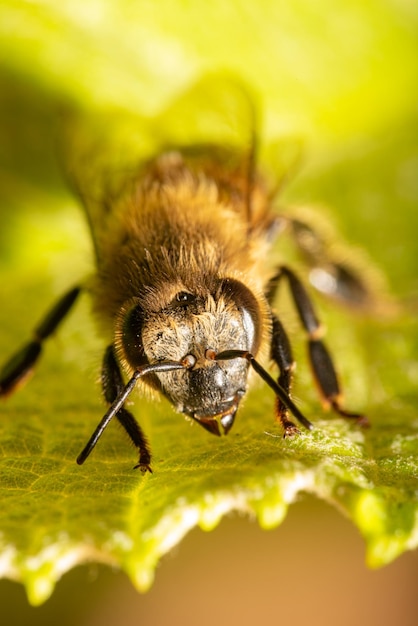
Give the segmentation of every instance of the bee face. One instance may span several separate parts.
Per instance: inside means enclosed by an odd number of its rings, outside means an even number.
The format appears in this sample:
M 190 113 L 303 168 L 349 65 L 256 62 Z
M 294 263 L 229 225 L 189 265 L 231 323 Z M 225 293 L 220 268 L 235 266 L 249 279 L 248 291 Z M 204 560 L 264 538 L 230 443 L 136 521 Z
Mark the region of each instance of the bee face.
M 120 316 L 121 329 L 117 334 L 121 359 L 130 369 L 145 363 L 191 359 L 192 366 L 188 369 L 157 374 L 149 378 L 149 384 L 158 389 L 168 398 L 177 410 L 190 416 L 212 433 L 221 435 L 220 426 L 226 434 L 232 426 L 239 403 L 247 388 L 248 362 L 242 359 L 231 361 L 215 361 L 216 355 L 227 350 L 256 351 L 260 340 L 261 316 L 257 300 L 250 290 L 236 279 L 220 279 L 215 286 L 199 293 L 180 291 L 160 310 L 155 312 L 145 312 L 138 301 Z

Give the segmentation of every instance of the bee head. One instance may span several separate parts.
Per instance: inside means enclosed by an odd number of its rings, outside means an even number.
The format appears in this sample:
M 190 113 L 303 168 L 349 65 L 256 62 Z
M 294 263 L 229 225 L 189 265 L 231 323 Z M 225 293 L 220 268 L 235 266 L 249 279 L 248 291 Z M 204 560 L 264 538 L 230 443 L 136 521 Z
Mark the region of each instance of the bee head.
M 257 298 L 244 284 L 232 277 L 219 280 L 214 288 L 195 293 L 191 290 L 180 290 L 158 311 L 147 311 L 138 299 L 119 316 L 116 339 L 118 357 L 129 373 L 145 363 L 160 363 L 166 361 L 188 361 L 189 366 L 185 369 L 148 375 L 144 380 L 168 398 L 177 410 L 192 418 L 213 434 L 227 433 L 232 426 L 240 402 L 246 391 L 249 363 L 244 359 L 216 360 L 216 354 L 230 350 L 244 350 L 256 355 L 260 343 L 263 320 Z

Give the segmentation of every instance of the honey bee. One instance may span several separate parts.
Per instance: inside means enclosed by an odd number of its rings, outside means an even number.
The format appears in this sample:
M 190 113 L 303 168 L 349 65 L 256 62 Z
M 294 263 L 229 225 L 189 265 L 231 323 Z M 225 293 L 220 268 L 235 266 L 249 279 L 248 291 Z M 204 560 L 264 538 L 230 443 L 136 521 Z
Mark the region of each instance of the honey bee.
M 15 389 L 33 369 L 44 343 L 69 312 L 82 290 L 90 291 L 94 311 L 109 341 L 103 359 L 101 382 L 104 398 L 109 408 L 77 460 L 80 465 L 87 459 L 110 420 L 116 416 L 140 454 L 137 469 L 151 472 L 151 450 L 145 434 L 125 403 L 136 386 L 146 387 L 165 396 L 178 411 L 216 435 L 227 434 L 232 427 L 240 404 L 248 389 L 250 369 L 259 375 L 276 394 L 275 413 L 284 430 L 284 437 L 299 433 L 291 415 L 307 430 L 313 427 L 291 398 L 294 361 L 288 336 L 274 308 L 278 284 L 286 282 L 307 338 L 310 362 L 323 403 L 340 415 L 365 426 L 368 420 L 362 415 L 348 411 L 342 405 L 340 387 L 331 357 L 322 339 L 321 325 L 307 291 L 295 272 L 285 264 L 275 269 L 268 264 L 269 250 L 278 223 L 271 192 L 264 177 L 256 168 L 255 147 L 247 151 L 207 144 L 167 150 L 143 164 L 124 186 L 123 191 L 110 198 L 104 198 L 92 210 L 88 195 L 78 183 L 74 185 L 83 202 L 90 222 L 96 260 L 96 271 L 90 283 L 72 289 L 55 305 L 35 331 L 34 336 L 5 366 L 0 377 L 0 395 L 6 395 Z M 273 378 L 261 363 L 269 359 L 278 367 L 278 378 Z M 350 275 L 346 283 L 358 287 L 357 280 Z M 302 227 L 296 220 L 292 225 L 300 235 Z

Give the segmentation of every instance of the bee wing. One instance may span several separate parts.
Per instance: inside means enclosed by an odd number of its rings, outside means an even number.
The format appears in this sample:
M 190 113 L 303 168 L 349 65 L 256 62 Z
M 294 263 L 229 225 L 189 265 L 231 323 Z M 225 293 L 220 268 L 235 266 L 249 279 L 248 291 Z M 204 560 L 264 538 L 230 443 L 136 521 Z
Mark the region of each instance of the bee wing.
M 242 151 L 247 151 L 252 145 L 254 138 L 258 133 L 260 107 L 258 103 L 258 97 L 243 82 L 228 75 L 218 73 L 207 75 L 200 79 L 168 106 L 159 118 L 157 124 L 160 137 L 160 144 L 179 146 L 212 144 L 233 147 Z
M 61 168 L 64 174 L 67 184 L 72 192 L 79 201 L 85 213 L 91 234 L 97 261 L 100 260 L 101 254 L 99 242 L 100 240 L 100 231 L 109 211 L 100 183 L 101 176 L 97 179 L 97 173 L 93 175 L 91 160 L 88 156 L 88 153 L 73 151 L 74 146 L 67 143 L 60 145 L 60 152 Z
M 125 111 L 111 115 L 88 117 L 67 113 L 63 118 L 59 151 L 64 173 L 75 195 L 80 199 L 88 220 L 98 263 L 102 259 L 109 221 L 120 197 L 139 175 L 141 163 L 165 151 L 180 148 L 191 168 L 206 173 L 215 180 L 228 200 L 240 194 L 244 201 L 236 204 L 236 210 L 244 212 L 251 231 L 252 223 L 260 226 L 265 210 L 259 211 L 251 206 L 251 194 L 256 185 L 256 156 L 260 108 L 257 95 L 241 82 L 227 75 L 213 74 L 200 79 L 157 117 L 144 119 Z
M 216 176 L 216 168 L 228 174 L 228 168 L 248 170 L 248 155 L 255 145 L 256 129 L 256 99 L 240 82 L 229 77 L 216 74 L 200 79 L 157 117 L 145 119 L 126 111 L 109 114 L 91 116 L 68 110 L 62 112 L 58 140 L 58 152 L 63 172 L 72 191 L 80 200 L 87 218 L 98 263 L 102 257 L 102 244 L 105 240 L 108 224 L 118 199 L 138 174 L 141 163 L 166 150 L 176 148 L 189 153 L 190 162 Z M 215 149 L 215 144 L 225 146 L 227 150 Z M 233 151 L 236 156 L 231 160 Z
M 268 206 L 300 169 L 304 159 L 304 141 L 299 137 L 289 135 L 260 144 L 258 140 L 263 123 L 261 113 L 264 109 L 258 94 L 241 81 L 227 75 L 213 74 L 205 77 L 199 81 L 186 93 L 167 109 L 158 122 L 159 132 L 163 134 L 169 146 L 181 146 L 190 168 L 207 174 L 216 181 L 223 197 L 229 202 L 239 195 L 243 199 L 239 204 L 247 220 L 250 233 L 252 229 L 269 231 L 276 221 L 269 211 Z M 258 174 L 258 169 L 263 171 L 262 179 Z
M 158 137 L 159 152 L 180 151 L 189 169 L 197 175 L 204 174 L 216 182 L 218 187 L 227 197 L 233 195 L 230 182 L 236 191 L 244 193 L 253 174 L 259 120 L 258 113 L 257 98 L 242 81 L 221 73 L 207 75 L 199 80 L 173 102 L 154 122 L 153 137 Z
M 171 105 L 158 120 L 158 127 L 162 137 L 161 145 L 169 149 L 173 147 L 180 150 L 188 168 L 197 176 L 204 174 L 217 184 L 219 198 L 241 215 L 243 220 L 247 221 L 249 233 L 253 228 L 268 228 L 267 208 L 257 200 L 253 202 L 259 191 L 265 197 L 265 190 L 261 191 L 262 182 L 257 173 L 258 149 L 258 130 L 260 123 L 260 108 L 257 94 L 241 81 L 228 75 L 216 73 L 208 75 L 201 79 Z
M 103 256 L 102 245 L 106 238 L 109 221 L 119 198 L 138 171 L 138 163 L 146 159 L 152 148 L 143 119 L 137 116 L 123 115 L 96 115 L 93 119 L 89 116 L 67 111 L 61 117 L 61 123 L 58 135 L 58 154 L 62 171 L 71 190 L 80 201 L 86 216 L 94 246 L 97 261 L 99 264 Z

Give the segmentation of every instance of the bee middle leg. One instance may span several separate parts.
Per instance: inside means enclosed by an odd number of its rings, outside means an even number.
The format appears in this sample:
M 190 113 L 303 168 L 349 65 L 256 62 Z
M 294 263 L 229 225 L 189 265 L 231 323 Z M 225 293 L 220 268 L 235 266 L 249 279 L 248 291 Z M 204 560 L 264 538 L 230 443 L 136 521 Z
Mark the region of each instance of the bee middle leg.
M 139 463 L 133 467 L 135 469 L 139 468 L 142 472 L 148 471 L 152 473 L 150 465 L 151 461 L 151 454 L 149 445 L 145 435 L 132 413 L 123 407 L 116 413 L 116 417 L 127 433 L 135 447 L 139 450 Z M 123 391 L 125 386 L 118 363 L 115 356 L 113 346 L 111 345 L 106 349 L 103 361 L 101 379 L 103 394 L 107 403 L 111 405 L 115 400 Z
M 365 426 L 369 424 L 366 416 L 348 411 L 342 407 L 342 395 L 336 371 L 331 357 L 322 339 L 323 330 L 314 310 L 312 302 L 303 285 L 293 271 L 283 265 L 269 283 L 267 293 L 269 301 L 273 299 L 281 280 L 285 278 L 289 285 L 291 294 L 302 325 L 308 336 L 308 352 L 313 374 L 325 407 L 331 407 L 335 412 L 344 417 L 356 420 L 359 424 Z M 272 352 L 272 357 L 279 366 L 285 385 L 286 381 L 286 376 L 289 377 L 289 388 L 292 366 L 291 351 L 285 346 L 289 343 L 280 322 L 273 319 Z M 287 433 L 286 424 L 280 414 L 280 405 L 279 407 L 279 415 Z

